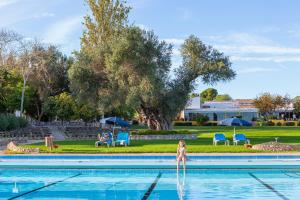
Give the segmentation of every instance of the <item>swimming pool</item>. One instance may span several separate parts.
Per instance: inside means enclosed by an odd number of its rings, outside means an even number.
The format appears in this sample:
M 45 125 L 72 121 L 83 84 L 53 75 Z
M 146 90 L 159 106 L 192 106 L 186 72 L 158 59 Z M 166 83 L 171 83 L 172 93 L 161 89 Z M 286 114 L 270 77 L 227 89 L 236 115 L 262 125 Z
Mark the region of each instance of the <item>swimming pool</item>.
M 191 157 L 186 174 L 182 171 L 176 173 L 173 156 L 168 157 L 160 156 L 147 158 L 147 156 L 137 157 L 118 156 L 118 158 L 111 156 L 79 156 L 69 155 L 67 156 L 0 156 L 0 200 L 5 199 L 119 199 L 147 199 L 151 200 L 158 199 L 226 199 L 299 199 L 298 191 L 300 191 L 300 166 L 299 157 L 271 157 L 266 156 L 246 157 L 236 156 L 224 158 L 216 157 L 211 158 L 200 156 Z

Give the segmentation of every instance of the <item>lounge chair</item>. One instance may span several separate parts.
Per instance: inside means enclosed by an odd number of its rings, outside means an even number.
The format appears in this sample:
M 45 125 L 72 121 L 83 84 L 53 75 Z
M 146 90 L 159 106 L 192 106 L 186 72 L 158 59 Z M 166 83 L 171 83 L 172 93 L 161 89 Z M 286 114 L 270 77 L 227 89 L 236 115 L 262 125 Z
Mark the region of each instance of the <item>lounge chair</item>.
M 130 142 L 129 135 L 129 133 L 127 132 L 121 132 L 117 134 L 117 138 L 115 142 L 115 145 L 121 145 L 128 146 Z
M 235 134 L 233 136 L 233 143 L 234 145 L 238 145 L 239 141 L 240 142 L 247 144 L 250 144 L 250 140 L 246 138 L 245 134 L 239 133 Z
M 95 146 L 98 147 L 102 145 L 107 145 L 108 147 L 112 145 L 113 145 L 113 137 L 111 132 L 107 133 L 103 133 L 102 136 L 102 137 L 106 138 L 108 134 L 108 136 L 107 140 L 103 141 L 96 141 Z
M 229 145 L 229 139 L 228 141 L 223 133 L 215 133 L 213 140 L 213 145 L 217 145 L 219 141 L 220 142 L 224 142 L 225 145 Z

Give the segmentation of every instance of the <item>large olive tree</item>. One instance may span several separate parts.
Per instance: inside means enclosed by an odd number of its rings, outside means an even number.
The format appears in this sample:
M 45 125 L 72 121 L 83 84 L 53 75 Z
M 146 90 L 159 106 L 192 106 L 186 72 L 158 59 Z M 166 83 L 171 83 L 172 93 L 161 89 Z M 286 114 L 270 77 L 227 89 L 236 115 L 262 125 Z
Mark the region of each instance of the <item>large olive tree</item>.
M 116 108 L 130 108 L 135 110 L 147 123 L 151 129 L 164 130 L 172 128 L 172 121 L 175 117 L 185 106 L 189 98 L 189 94 L 194 90 L 196 80 L 199 79 L 206 84 L 211 84 L 221 81 L 227 81 L 235 78 L 235 72 L 232 70 L 230 61 L 224 54 L 204 44 L 196 36 L 190 36 L 184 43 L 181 48 L 181 53 L 183 60 L 182 65 L 174 71 L 171 68 L 171 64 L 172 46 L 163 41 L 159 40 L 152 31 L 145 31 L 133 26 L 127 26 L 126 23 L 129 9 L 120 1 L 107 0 L 99 1 L 90 0 L 89 2 L 93 15 L 85 18 L 86 30 L 83 35 L 81 51 L 75 54 L 75 62 L 69 71 L 71 83 L 71 87 L 74 93 L 78 95 L 79 99 L 93 101 L 98 108 L 104 112 Z M 105 26 L 108 22 L 112 26 Z

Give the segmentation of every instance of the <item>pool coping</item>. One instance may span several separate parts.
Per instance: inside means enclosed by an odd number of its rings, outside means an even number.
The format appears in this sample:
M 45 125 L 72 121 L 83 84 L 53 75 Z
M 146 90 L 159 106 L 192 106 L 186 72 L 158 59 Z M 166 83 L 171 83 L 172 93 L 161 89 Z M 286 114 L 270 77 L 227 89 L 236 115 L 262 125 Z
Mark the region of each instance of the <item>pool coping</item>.
M 173 156 L 177 154 L 175 153 L 125 153 L 44 153 L 24 154 L 5 154 L 4 152 L 0 152 L 0 155 L 5 155 L 10 156 L 8 155 L 17 156 L 38 156 L 45 155 L 45 156 L 49 155 L 54 156 L 54 155 L 61 156 L 69 156 L 67 155 L 74 156 L 76 155 L 81 156 L 138 156 L 166 156 Z M 259 153 L 255 152 L 257 153 L 187 153 L 187 156 L 238 156 L 265 156 L 269 155 L 273 156 L 280 155 L 296 155 L 300 156 L 300 152 L 275 152 Z

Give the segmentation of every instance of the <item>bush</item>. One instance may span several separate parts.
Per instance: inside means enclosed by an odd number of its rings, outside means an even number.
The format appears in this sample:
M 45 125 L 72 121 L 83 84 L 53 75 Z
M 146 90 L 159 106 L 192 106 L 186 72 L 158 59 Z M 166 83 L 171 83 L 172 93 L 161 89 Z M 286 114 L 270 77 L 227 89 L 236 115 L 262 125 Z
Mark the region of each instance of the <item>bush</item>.
M 257 117 L 253 117 L 252 120 L 252 122 L 254 122 L 258 121 Z
M 282 126 L 282 123 L 281 122 L 277 122 L 276 126 L 277 125 L 278 126 Z
M 9 125 L 9 123 L 6 116 L 4 114 L 0 114 L 0 131 L 4 131 L 8 129 L 7 128 Z
M 218 122 L 208 122 L 203 125 L 207 126 L 218 126 Z
M 7 130 L 11 130 L 18 129 L 20 126 L 18 118 L 11 114 L 9 114 L 8 116 L 7 114 L 7 119 L 9 123 L 8 128 L 7 126 Z
M 267 121 L 266 124 L 268 126 L 275 126 L 275 123 L 272 121 Z
M 131 133 L 134 135 L 166 135 L 183 134 L 191 134 L 194 133 L 187 130 L 178 131 L 174 130 L 159 130 L 161 131 L 153 130 L 138 130 L 140 131 L 135 131 Z
M 28 125 L 28 121 L 23 117 L 18 117 L 17 120 L 18 118 L 20 128 L 23 128 L 27 126 Z
M 209 117 L 205 115 L 199 115 L 196 119 L 198 125 L 203 125 L 207 122 L 209 121 Z
M 300 126 L 300 121 L 298 121 L 297 124 L 297 126 Z
M 295 126 L 295 122 L 286 122 L 285 125 L 288 126 Z
M 271 119 L 276 120 L 279 118 L 277 116 L 273 115 L 272 115 L 267 118 Z
M 175 126 L 192 126 L 192 122 L 185 121 L 181 122 L 179 121 L 177 121 L 172 124 Z

